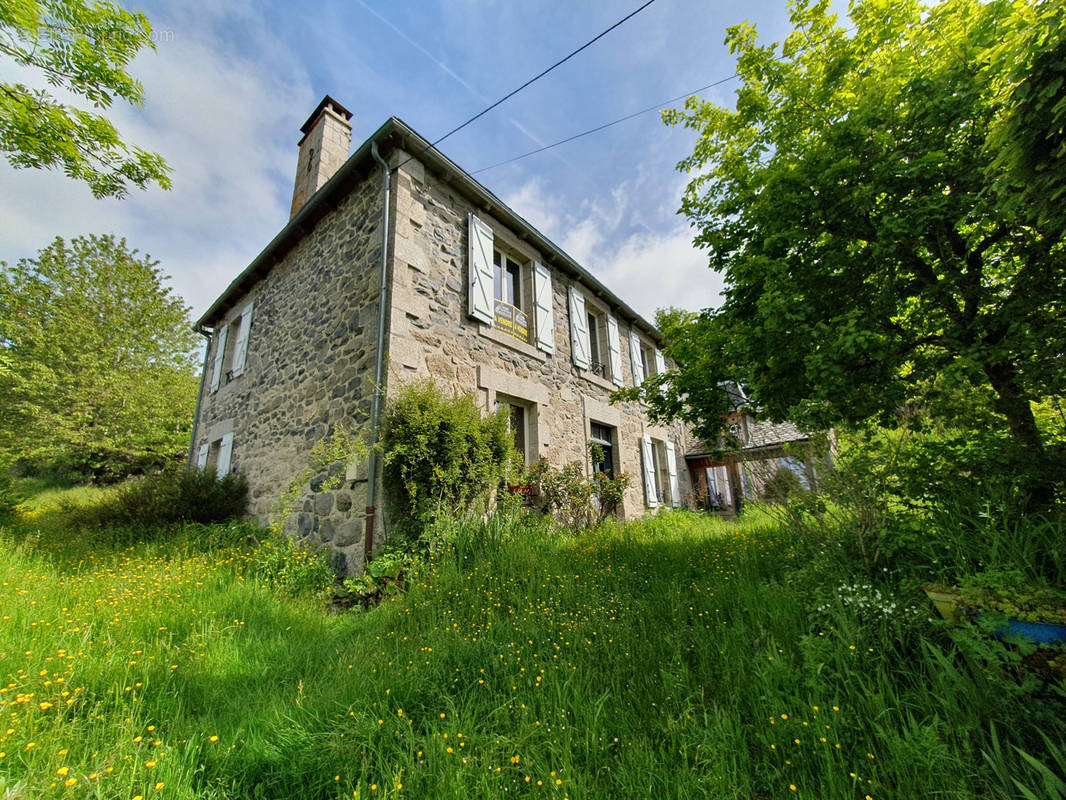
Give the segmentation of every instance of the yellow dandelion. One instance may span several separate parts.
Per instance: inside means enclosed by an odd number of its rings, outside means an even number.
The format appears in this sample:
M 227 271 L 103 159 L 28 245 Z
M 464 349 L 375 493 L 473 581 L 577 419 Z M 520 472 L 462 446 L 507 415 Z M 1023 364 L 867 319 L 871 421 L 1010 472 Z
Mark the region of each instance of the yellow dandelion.
M 154 789 L 157 791 L 161 791 L 164 787 L 165 784 L 162 782 L 158 782 L 154 785 Z
M 213 735 L 209 737 L 209 742 L 213 743 L 218 742 L 219 738 L 217 735 Z
M 63 776 L 67 775 L 69 771 L 69 767 L 64 766 L 57 769 L 56 772 L 57 775 Z

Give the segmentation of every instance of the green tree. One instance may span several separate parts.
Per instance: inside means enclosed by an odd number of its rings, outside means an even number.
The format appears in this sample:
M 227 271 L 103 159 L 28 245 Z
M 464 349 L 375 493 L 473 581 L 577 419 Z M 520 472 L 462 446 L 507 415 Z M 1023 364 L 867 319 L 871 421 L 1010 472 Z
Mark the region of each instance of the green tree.
M 1061 0 L 950 0 L 929 8 L 914 0 L 869 0 L 851 5 L 852 28 L 841 27 L 825 2 L 796 2 L 791 9 L 794 30 L 781 45 L 760 46 L 751 24 L 729 28 L 727 42 L 738 58 L 739 87 L 735 111 L 696 99 L 663 116 L 700 134 L 693 153 L 678 166 L 692 175 L 681 208 L 698 229 L 697 242 L 709 252 L 711 268 L 725 272 L 726 299 L 720 311 L 670 312 L 662 318 L 678 373 L 647 387 L 657 412 L 687 415 L 708 439 L 719 429 L 727 400 L 717 388 L 725 379 L 743 380 L 754 400 L 769 416 L 819 426 L 890 417 L 934 380 L 949 386 L 990 387 L 1002 427 L 1034 467 L 1049 460 L 1030 402 L 1062 393 L 1066 379 L 1066 250 L 1047 213 L 1030 194 L 1016 192 L 1024 162 L 1009 131 L 1030 125 L 1020 88 L 1039 71 L 1043 101 L 1062 86 L 1043 59 L 1060 47 L 1066 17 Z M 1052 487 L 1038 479 L 1028 487 L 1032 506 L 1049 502 Z M 1058 109 L 1061 126 L 1063 93 L 1045 104 Z M 1053 123 L 1035 139 L 1049 142 Z
M 180 457 L 187 447 L 197 387 L 193 351 L 198 344 L 184 303 L 163 285 L 165 278 L 154 261 L 111 236 L 92 236 L 65 242 L 59 237 L 32 259 L 22 259 L 13 267 L 0 261 L 0 450 L 42 468 L 61 468 L 108 478 Z
M 143 106 L 143 87 L 126 72 L 129 63 L 143 47 L 154 49 L 150 25 L 144 14 L 129 12 L 115 4 L 82 0 L 5 0 L 0 5 L 0 54 L 19 65 L 42 75 L 52 87 L 82 98 L 95 109 L 108 109 L 116 97 L 136 106 Z M 18 82 L 0 81 L 0 148 L 14 167 L 61 168 L 69 177 L 87 182 L 95 197 L 125 196 L 131 184 L 142 189 L 153 182 L 170 189 L 169 168 L 160 155 L 124 144 L 115 126 L 99 113 L 63 103 L 44 89 L 34 89 Z

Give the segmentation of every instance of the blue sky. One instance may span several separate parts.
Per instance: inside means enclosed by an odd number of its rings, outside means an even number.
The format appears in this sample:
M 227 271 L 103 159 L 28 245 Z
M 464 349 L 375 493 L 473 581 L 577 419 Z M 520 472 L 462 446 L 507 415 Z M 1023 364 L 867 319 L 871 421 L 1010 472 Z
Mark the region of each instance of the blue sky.
M 11 262 L 48 244 L 56 236 L 114 232 L 157 259 L 197 317 L 288 220 L 300 125 L 327 92 L 353 112 L 353 148 L 390 116 L 400 118 L 433 141 L 639 6 L 641 2 L 469 0 L 410 2 L 355 0 L 314 3 L 191 0 L 179 3 L 162 0 L 138 5 L 153 23 L 158 50 L 140 55 L 131 68 L 144 84 L 147 102 L 143 110 L 115 107 L 109 113 L 130 141 L 163 154 L 174 168 L 174 190 L 134 191 L 126 200 L 94 200 L 86 187 L 56 173 L 0 168 L 0 259 Z M 721 281 L 691 244 L 692 230 L 676 213 L 685 179 L 674 167 L 691 149 L 694 133 L 665 127 L 654 112 L 583 139 L 475 176 L 647 318 L 667 304 L 693 309 L 717 304 Z M 735 63 L 722 43 L 727 26 L 750 19 L 764 39 L 778 41 L 788 32 L 786 4 L 767 0 L 716 2 L 659 0 L 557 70 L 442 144 L 441 150 L 469 173 L 732 75 Z M 704 94 L 709 99 L 732 106 L 735 81 Z M 0 75 L 10 76 L 13 68 L 0 64 Z

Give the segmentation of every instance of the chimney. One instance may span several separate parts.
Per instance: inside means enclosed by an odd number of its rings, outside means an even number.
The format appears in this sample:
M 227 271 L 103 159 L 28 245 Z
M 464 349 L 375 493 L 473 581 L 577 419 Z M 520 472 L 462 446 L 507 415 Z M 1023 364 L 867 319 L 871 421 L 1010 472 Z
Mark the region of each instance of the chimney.
M 326 95 L 301 128 L 303 136 L 299 143 L 299 155 L 290 218 L 294 217 L 312 196 L 340 167 L 347 160 L 351 137 L 351 113 L 330 97 Z

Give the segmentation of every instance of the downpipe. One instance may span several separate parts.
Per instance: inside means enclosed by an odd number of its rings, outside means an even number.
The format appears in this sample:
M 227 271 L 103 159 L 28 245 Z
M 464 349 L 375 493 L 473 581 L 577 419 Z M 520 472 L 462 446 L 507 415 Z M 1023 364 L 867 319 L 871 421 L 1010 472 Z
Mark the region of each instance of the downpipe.
M 379 308 L 371 418 L 366 515 L 364 545 L 364 566 L 370 562 L 372 555 L 376 510 L 378 456 L 384 361 L 384 337 L 387 311 L 386 304 L 389 222 L 389 202 L 391 185 L 391 172 L 386 162 L 381 158 L 376 141 L 371 141 L 371 154 L 382 170 L 383 185 L 382 194 L 382 233 L 378 304 Z

